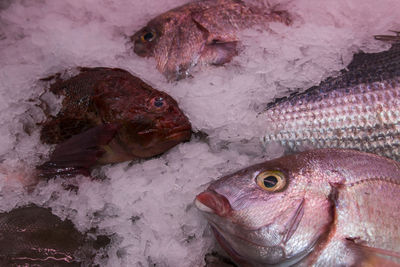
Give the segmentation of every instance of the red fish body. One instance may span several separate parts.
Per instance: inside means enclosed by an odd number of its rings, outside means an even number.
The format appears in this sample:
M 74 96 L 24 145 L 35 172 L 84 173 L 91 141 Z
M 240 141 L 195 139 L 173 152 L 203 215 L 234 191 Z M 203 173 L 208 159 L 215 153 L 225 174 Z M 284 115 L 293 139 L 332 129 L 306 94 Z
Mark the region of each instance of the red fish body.
M 85 68 L 77 75 L 67 80 L 55 82 L 50 89 L 53 93 L 64 96 L 62 108 L 55 117 L 50 117 L 44 122 L 41 134 L 41 140 L 46 143 L 58 144 L 50 157 L 49 161 L 39 167 L 43 176 L 50 177 L 56 175 L 73 175 L 77 173 L 87 174 L 94 165 L 118 162 L 140 158 L 148 158 L 162 153 L 183 141 L 189 140 L 191 135 L 191 126 L 189 121 L 179 108 L 177 103 L 172 97 L 165 93 L 154 89 L 138 78 L 121 69 L 97 68 L 89 69 Z
M 224 177 L 212 183 L 207 190 L 196 197 L 196 205 L 202 211 L 209 222 L 218 241 L 237 263 L 244 266 L 398 266 L 400 262 L 400 163 L 377 155 L 350 150 L 332 149 L 320 149 L 288 156 L 258 164 Z

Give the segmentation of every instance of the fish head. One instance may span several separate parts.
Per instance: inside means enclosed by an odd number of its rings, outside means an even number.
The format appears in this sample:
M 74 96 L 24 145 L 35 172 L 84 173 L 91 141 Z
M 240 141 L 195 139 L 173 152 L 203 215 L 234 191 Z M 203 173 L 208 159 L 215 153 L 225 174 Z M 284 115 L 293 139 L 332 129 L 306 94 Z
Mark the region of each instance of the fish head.
M 120 141 L 127 150 L 136 157 L 145 158 L 157 155 L 162 153 L 180 143 L 189 140 L 191 136 L 191 125 L 188 119 L 179 107 L 177 102 L 170 96 L 163 92 L 154 89 L 150 92 L 146 92 L 142 97 L 136 97 L 134 103 L 129 108 L 128 112 L 124 113 L 120 124 L 121 127 L 117 134 Z
M 150 57 L 157 56 L 154 54 L 159 52 L 160 45 L 165 47 L 165 40 L 170 36 L 175 34 L 177 25 L 182 18 L 187 16 L 185 11 L 180 11 L 178 7 L 178 9 L 174 9 L 164 13 L 154 18 L 147 23 L 148 24 L 133 34 L 130 39 L 134 46 L 134 51 L 138 56 L 145 57 Z
M 191 125 L 188 119 L 179 107 L 177 102 L 167 93 L 157 90 L 139 78 L 119 69 L 114 69 L 114 72 L 121 71 L 120 75 L 116 75 L 108 78 L 104 78 L 95 87 L 93 102 L 96 120 L 100 119 L 102 123 L 109 123 L 115 125 L 118 129 L 110 145 L 110 151 L 113 158 L 112 162 L 119 162 L 135 158 L 145 158 L 154 156 L 162 153 L 181 142 L 189 140 L 191 136 Z
M 312 155 L 306 153 L 288 156 L 258 164 L 244 169 L 215 181 L 203 192 L 196 196 L 195 204 L 207 219 L 219 243 L 231 256 L 238 263 L 253 266 L 262 266 L 278 264 L 282 266 L 291 266 L 306 257 L 319 241 L 326 237 L 333 218 L 332 191 L 332 187 L 324 175 L 320 161 L 314 159 Z
M 189 76 L 189 70 L 197 64 L 207 39 L 206 30 L 200 27 L 192 18 L 190 8 L 185 6 L 170 10 L 160 15 L 149 21 L 147 25 L 132 35 L 130 39 L 133 44 L 133 50 L 138 56 L 145 57 L 154 57 L 157 65 L 157 69 L 169 80 L 179 80 Z

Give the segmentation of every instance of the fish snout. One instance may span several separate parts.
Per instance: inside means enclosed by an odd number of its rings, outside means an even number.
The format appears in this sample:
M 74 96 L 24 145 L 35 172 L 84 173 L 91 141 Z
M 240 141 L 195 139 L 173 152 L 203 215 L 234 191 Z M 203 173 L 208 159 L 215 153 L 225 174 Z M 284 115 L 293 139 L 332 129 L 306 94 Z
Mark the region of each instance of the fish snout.
M 204 212 L 217 214 L 219 216 L 223 216 L 221 217 L 228 215 L 231 211 L 232 209 L 230 204 L 227 198 L 213 191 L 205 191 L 196 196 L 195 203 L 196 207 L 200 210 Z

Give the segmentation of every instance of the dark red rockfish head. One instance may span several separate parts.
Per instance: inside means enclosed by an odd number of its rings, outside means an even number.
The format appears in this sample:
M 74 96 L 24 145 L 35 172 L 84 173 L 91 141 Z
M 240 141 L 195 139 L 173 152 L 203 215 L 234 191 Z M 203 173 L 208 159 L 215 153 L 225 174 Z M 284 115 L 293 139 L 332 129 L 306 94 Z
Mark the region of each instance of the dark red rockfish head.
M 189 140 L 191 135 L 191 125 L 188 119 L 179 107 L 176 101 L 168 94 L 157 90 L 132 75 L 129 79 L 137 79 L 137 81 L 127 81 L 121 80 L 117 81 L 118 90 L 101 90 L 101 98 L 95 99 L 95 104 L 100 112 L 103 122 L 117 123 L 120 126 L 112 145 L 115 150 L 115 145 L 128 154 L 141 158 L 149 157 L 160 154 L 173 147 L 181 142 Z

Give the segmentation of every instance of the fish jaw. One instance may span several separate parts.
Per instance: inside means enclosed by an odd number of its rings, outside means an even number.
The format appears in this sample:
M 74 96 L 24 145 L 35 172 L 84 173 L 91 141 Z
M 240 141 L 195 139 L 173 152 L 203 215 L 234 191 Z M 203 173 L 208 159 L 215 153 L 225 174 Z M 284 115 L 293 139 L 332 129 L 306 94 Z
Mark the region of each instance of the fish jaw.
M 189 125 L 165 132 L 160 131 L 154 128 L 139 132 L 135 137 L 130 134 L 127 138 L 125 133 L 117 133 L 117 136 L 107 145 L 102 148 L 106 151 L 98 163 L 101 164 L 117 163 L 134 159 L 144 158 L 148 158 L 159 155 L 179 144 L 190 140 L 192 134 L 190 124 Z
M 217 241 L 224 250 L 231 256 L 234 261 L 242 266 L 262 266 L 279 264 L 279 266 L 291 266 L 300 261 L 308 255 L 317 242 L 311 243 L 309 247 L 298 252 L 292 255 L 288 254 L 289 250 L 285 246 L 298 227 L 301 220 L 302 216 L 295 216 L 303 213 L 303 201 L 300 202 L 298 207 L 286 230 L 282 233 L 282 226 L 273 223 L 263 226 L 257 229 L 248 229 L 232 222 L 234 215 L 229 213 L 229 211 L 235 212 L 226 207 L 224 196 L 211 196 L 209 192 L 203 192 L 196 197 L 195 204 L 198 209 L 202 211 L 209 222 L 212 230 Z M 263 239 L 265 235 L 270 235 L 268 240 Z M 222 216 L 220 215 L 222 210 Z

